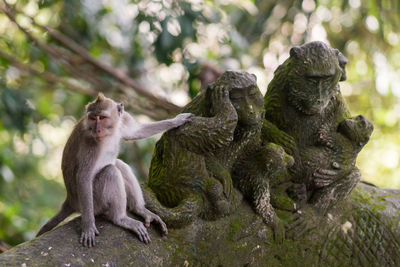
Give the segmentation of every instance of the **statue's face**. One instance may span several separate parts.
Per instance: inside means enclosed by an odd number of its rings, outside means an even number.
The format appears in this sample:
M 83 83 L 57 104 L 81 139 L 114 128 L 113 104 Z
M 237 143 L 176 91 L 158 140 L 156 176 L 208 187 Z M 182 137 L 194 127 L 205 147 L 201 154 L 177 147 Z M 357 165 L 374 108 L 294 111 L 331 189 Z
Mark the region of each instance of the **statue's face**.
M 288 61 L 289 70 L 286 77 L 286 89 L 288 93 L 288 102 L 299 111 L 307 115 L 321 114 L 335 95 L 339 93 L 339 88 L 338 84 L 339 80 L 346 80 L 345 67 L 347 60 L 338 50 L 330 48 L 325 44 L 321 42 L 312 42 L 299 47 L 297 46 L 290 49 L 290 57 Z
M 263 111 L 263 97 L 260 91 L 256 85 L 245 88 L 233 88 L 230 92 L 230 99 L 232 104 L 236 110 L 238 115 L 238 124 L 246 126 L 251 126 L 256 125 L 262 121 Z
M 323 110 L 328 106 L 329 102 L 339 91 L 338 83 L 342 73 L 335 69 L 320 70 L 310 67 L 310 69 L 299 72 L 292 76 L 289 82 L 291 89 L 289 93 L 289 101 L 300 111 L 306 114 L 311 115 L 322 113 Z
M 351 140 L 356 143 L 356 145 L 360 147 L 360 149 L 367 143 L 372 133 L 374 128 L 371 122 L 362 115 L 358 115 L 358 116 L 346 119 L 340 124 L 338 129 L 339 131 L 340 132 L 346 136 Z

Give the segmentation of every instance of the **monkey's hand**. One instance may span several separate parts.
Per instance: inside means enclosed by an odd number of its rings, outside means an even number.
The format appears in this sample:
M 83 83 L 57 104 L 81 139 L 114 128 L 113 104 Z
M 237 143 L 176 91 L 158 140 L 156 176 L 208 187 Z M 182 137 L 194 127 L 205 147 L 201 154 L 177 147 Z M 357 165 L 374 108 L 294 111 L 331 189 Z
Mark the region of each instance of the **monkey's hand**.
M 166 224 L 164 223 L 160 217 L 149 210 L 145 208 L 143 210 L 139 212 L 139 216 L 140 214 L 145 220 L 145 226 L 148 228 L 152 222 L 154 222 L 160 225 L 161 231 L 163 236 L 169 235 L 168 234 L 168 232 Z
M 90 224 L 83 223 L 82 226 L 82 231 L 80 239 L 80 243 L 85 247 L 91 247 L 95 245 L 95 235 L 98 235 L 99 233 L 94 223 L 88 223 Z
M 339 169 L 340 171 L 340 167 L 338 163 L 335 162 L 331 165 L 337 170 L 322 169 L 318 169 L 313 173 L 313 177 L 314 185 L 319 188 L 327 186 L 334 182 L 340 174 Z
M 228 86 L 224 84 L 219 84 L 221 85 L 216 85 L 213 89 L 211 96 L 211 100 L 212 108 L 216 114 L 223 110 L 222 106 L 228 105 L 230 104 Z
M 236 110 L 233 106 L 229 97 L 229 86 L 225 84 L 221 84 L 219 85 L 215 85 L 211 95 L 211 108 L 214 114 L 215 115 L 224 118 L 225 121 L 230 122 L 236 122 L 238 118 L 238 116 Z
M 334 147 L 334 141 L 332 137 L 329 133 L 327 129 L 323 127 L 321 127 L 321 128 L 318 132 L 317 136 L 318 140 L 317 139 L 317 144 L 328 147 L 328 148 L 333 149 Z
M 182 114 L 178 114 L 173 120 L 174 127 L 178 127 L 188 122 L 191 122 L 193 117 L 194 117 L 194 114 L 190 113 L 180 113 Z

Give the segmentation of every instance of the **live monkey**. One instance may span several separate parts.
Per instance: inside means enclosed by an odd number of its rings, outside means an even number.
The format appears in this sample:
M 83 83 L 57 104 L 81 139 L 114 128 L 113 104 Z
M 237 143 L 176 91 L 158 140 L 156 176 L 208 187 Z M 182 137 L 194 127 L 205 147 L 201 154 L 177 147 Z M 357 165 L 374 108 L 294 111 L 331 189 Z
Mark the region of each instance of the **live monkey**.
M 71 134 L 64 149 L 62 159 L 62 172 L 67 192 L 67 196 L 60 211 L 40 229 L 38 236 L 52 229 L 74 212 L 80 212 L 82 216 L 82 230 L 80 242 L 83 246 L 90 247 L 95 246 L 95 235 L 100 234 L 95 225 L 95 216 L 102 214 L 113 223 L 136 233 L 142 242 L 149 243 L 150 239 L 147 229 L 153 221 L 159 224 L 163 235 L 167 234 L 167 227 L 159 216 L 146 209 L 141 188 L 129 165 L 118 158 L 120 140 L 135 140 L 149 137 L 153 135 L 179 126 L 191 120 L 192 114 L 188 113 L 179 114 L 175 118 L 146 124 L 137 124 L 129 113 L 125 112 L 122 103 L 118 103 L 100 93 L 96 99 L 87 105 L 85 114 L 76 125 Z M 145 224 L 127 216 L 127 209 L 144 218 Z

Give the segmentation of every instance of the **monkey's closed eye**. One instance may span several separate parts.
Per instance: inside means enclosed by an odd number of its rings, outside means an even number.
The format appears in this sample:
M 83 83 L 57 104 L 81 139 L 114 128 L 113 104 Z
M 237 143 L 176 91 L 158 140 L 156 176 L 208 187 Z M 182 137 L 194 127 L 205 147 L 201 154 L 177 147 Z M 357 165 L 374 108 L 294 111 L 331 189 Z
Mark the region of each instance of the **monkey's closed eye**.
M 308 79 L 307 80 L 310 82 L 315 83 L 319 83 L 320 79 L 319 77 L 311 76 L 310 76 L 306 78 Z
M 231 94 L 230 97 L 231 100 L 238 100 L 243 98 L 243 96 L 239 94 Z
M 258 95 L 258 92 L 256 91 L 250 91 L 249 94 L 249 96 L 253 97 Z

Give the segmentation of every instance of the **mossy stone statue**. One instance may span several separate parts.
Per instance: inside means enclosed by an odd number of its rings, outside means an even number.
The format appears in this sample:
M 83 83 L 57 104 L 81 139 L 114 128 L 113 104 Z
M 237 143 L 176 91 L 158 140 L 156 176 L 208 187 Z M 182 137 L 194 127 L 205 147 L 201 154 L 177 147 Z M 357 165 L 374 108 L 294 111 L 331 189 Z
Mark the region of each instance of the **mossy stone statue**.
M 324 43 L 317 41 L 294 47 L 290 51 L 290 56 L 275 72 L 275 76 L 269 85 L 264 100 L 264 105 L 266 112 L 263 128 L 263 140 L 281 145 L 295 160 L 295 164 L 290 170 L 294 184 L 291 189 L 291 195 L 299 204 L 309 202 L 323 214 L 327 212 L 334 205 L 346 197 L 360 180 L 361 175 L 355 164 L 356 155 L 368 141 L 373 129 L 372 124 L 364 117 L 351 118 L 350 114 L 340 92 L 339 82 L 346 79 L 345 67 L 347 60 L 338 50 L 330 47 Z
M 241 166 L 246 168 L 250 158 L 245 155 L 257 155 L 257 158 L 251 157 L 259 162 L 266 162 L 274 157 L 282 159 L 273 169 L 280 174 L 287 171 L 287 161 L 291 166 L 293 159 L 287 159 L 284 151 L 278 147 L 262 144 L 260 136 L 264 114 L 263 103 L 263 97 L 256 84 L 256 77 L 245 72 L 233 71 L 227 71 L 216 81 L 184 108 L 183 112 L 190 112 L 196 115 L 191 122 L 181 127 L 166 132 L 157 143 L 150 169 L 148 187 L 144 187 L 148 207 L 158 214 L 171 227 L 180 227 L 186 225 L 199 216 L 205 219 L 215 219 L 231 213 L 236 207 L 242 196 L 234 189 L 233 184 L 253 202 L 256 210 L 267 223 L 276 223 L 276 217 L 270 202 L 270 197 L 268 176 L 272 176 L 272 172 L 268 170 L 267 165 L 262 163 L 254 165 L 251 174 L 245 176 L 237 175 Z

